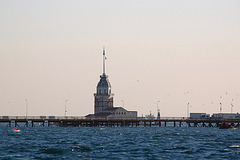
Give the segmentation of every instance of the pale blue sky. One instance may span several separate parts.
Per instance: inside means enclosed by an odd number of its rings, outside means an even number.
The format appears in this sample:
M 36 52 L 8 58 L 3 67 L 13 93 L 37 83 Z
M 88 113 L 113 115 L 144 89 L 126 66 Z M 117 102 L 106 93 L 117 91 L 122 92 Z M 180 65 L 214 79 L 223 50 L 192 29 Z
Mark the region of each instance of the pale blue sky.
M 138 110 L 138 116 L 147 114 L 151 111 L 156 115 L 156 102 L 160 101 L 161 116 L 186 116 L 188 101 L 191 105 L 190 112 L 201 112 L 214 113 L 219 112 L 219 103 L 223 102 L 223 112 L 231 112 L 231 103 L 234 103 L 234 112 L 240 112 L 240 44 L 240 0 L 200 0 L 192 1 L 188 0 L 180 1 L 139 0 L 123 1 L 68 1 L 58 0 L 52 1 L 46 0 L 36 1 L 26 0 L 1 1 L 0 3 L 0 71 L 1 75 L 0 84 L 0 115 L 25 115 L 25 99 L 29 100 L 29 115 L 64 115 L 64 102 L 68 99 L 68 115 L 85 115 L 93 112 L 93 98 L 102 68 L 102 47 L 106 46 L 107 58 L 107 70 L 114 95 L 114 106 L 121 106 L 124 99 L 126 110 Z

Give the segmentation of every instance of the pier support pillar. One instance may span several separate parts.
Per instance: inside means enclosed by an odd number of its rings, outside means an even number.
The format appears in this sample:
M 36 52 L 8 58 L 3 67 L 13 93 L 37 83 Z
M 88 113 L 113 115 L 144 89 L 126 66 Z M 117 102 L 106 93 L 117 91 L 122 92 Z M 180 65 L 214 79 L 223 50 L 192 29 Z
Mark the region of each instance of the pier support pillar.
M 204 122 L 202 123 L 202 127 L 205 127 L 206 126 Z

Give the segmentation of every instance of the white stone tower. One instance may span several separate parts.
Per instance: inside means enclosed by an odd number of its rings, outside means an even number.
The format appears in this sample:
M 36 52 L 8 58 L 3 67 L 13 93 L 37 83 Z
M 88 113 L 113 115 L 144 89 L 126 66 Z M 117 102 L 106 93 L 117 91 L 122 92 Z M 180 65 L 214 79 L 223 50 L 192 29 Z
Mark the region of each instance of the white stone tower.
M 98 82 L 96 94 L 95 92 L 94 97 L 95 98 L 94 105 L 94 114 L 100 113 L 107 109 L 107 108 L 112 107 L 113 107 L 113 98 L 114 94 L 111 93 L 111 85 L 108 79 L 108 77 L 105 72 L 105 64 L 106 58 L 105 53 L 105 49 L 103 49 L 103 73 L 100 77 L 100 81 Z

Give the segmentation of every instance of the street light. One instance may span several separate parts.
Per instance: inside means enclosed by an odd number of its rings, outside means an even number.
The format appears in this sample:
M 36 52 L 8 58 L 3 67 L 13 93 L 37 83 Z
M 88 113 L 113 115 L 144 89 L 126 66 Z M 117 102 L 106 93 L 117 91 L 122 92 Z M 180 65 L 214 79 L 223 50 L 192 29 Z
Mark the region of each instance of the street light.
M 220 101 L 220 118 L 223 118 L 222 111 L 222 103 Z
M 123 104 L 123 109 L 124 107 L 124 100 L 121 100 Z
M 65 117 L 66 119 L 66 115 L 67 111 L 66 109 L 67 101 L 69 100 L 65 100 Z
M 157 101 L 157 119 L 160 119 L 160 109 L 159 111 L 158 103 L 161 101 Z
M 190 117 L 190 115 L 189 111 L 192 106 L 191 107 L 189 102 L 187 105 L 187 117 Z
M 222 113 L 222 103 L 220 101 L 220 113 Z
M 29 100 L 25 99 L 26 105 L 26 120 L 28 116 L 28 101 Z

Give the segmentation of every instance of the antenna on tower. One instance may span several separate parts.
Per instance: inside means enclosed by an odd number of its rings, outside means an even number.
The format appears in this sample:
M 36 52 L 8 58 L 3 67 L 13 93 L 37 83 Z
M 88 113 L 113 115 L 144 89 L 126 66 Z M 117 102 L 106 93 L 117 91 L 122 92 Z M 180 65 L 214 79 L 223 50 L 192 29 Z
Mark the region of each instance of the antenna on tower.
M 105 54 L 105 47 L 103 45 L 103 75 L 105 75 L 105 59 L 106 61 Z

